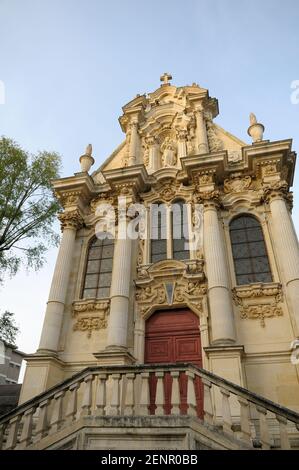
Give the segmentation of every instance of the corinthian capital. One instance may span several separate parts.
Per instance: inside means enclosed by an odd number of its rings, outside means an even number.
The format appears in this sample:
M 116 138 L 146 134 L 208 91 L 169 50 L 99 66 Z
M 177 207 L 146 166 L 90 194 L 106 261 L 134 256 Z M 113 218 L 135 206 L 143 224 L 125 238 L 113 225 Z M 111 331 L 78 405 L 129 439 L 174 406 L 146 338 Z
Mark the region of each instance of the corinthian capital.
M 291 194 L 290 192 L 289 194 L 289 189 L 288 185 L 286 181 L 276 181 L 266 185 L 263 188 L 263 192 L 262 201 L 265 202 L 269 203 L 272 199 L 279 197 L 284 199 L 289 202 Z
M 77 210 L 72 210 L 68 211 L 65 211 L 59 214 L 58 217 L 61 223 L 61 229 L 62 231 L 67 228 L 71 228 L 72 229 L 77 230 L 82 227 L 83 223 L 83 219 L 79 211 Z
M 197 202 L 201 204 L 203 204 L 205 209 L 210 208 L 212 207 L 217 209 L 221 207 L 222 203 L 221 204 L 220 194 L 219 190 L 214 190 L 212 191 L 207 191 L 201 192 L 196 196 L 197 198 Z

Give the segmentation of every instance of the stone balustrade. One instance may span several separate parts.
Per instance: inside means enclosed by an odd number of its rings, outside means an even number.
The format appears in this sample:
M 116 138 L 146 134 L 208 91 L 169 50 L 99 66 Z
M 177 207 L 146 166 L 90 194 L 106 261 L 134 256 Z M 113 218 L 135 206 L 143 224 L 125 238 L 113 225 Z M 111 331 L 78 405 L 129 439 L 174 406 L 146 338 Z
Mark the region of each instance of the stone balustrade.
M 276 448 L 287 449 L 299 447 L 299 414 L 283 407 L 198 367 L 190 364 L 160 364 L 158 365 L 145 365 L 94 367 L 87 368 L 20 406 L 0 419 L 0 449 L 6 450 L 15 449 L 31 449 L 39 442 L 42 449 L 42 440 L 67 428 L 72 432 L 72 426 L 78 426 L 87 418 L 97 419 L 106 417 L 114 419 L 128 417 L 132 419 L 146 416 L 153 420 L 158 419 L 162 416 L 167 419 L 166 408 L 170 419 L 183 413 L 192 419 L 198 420 L 196 408 L 196 381 L 200 378 L 203 395 L 203 422 L 210 429 L 215 428 L 226 436 L 237 439 L 249 448 L 264 449 Z M 186 376 L 186 399 L 187 411 L 182 411 L 179 381 L 182 374 Z M 171 378 L 170 403 L 170 416 L 169 408 L 165 407 L 166 387 L 165 375 Z M 150 389 L 150 381 L 154 376 L 156 381 L 155 397 Z

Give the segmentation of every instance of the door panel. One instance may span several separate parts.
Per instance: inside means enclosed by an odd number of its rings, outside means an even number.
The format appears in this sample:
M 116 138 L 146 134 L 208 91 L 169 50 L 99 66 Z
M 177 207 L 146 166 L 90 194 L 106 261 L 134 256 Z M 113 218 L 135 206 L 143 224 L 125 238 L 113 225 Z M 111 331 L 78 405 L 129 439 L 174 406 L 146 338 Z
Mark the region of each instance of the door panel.
M 182 310 L 174 310 L 157 312 L 146 322 L 145 341 L 145 363 L 173 363 L 186 362 L 193 363 L 201 367 L 202 365 L 201 345 L 199 329 L 199 321 L 195 314 L 188 309 Z M 179 378 L 180 396 L 180 407 L 182 415 L 187 413 L 187 374 L 181 373 Z M 168 372 L 164 379 L 164 397 L 165 401 L 164 410 L 166 414 L 170 414 L 171 410 L 171 398 L 172 378 Z M 197 402 L 197 412 L 199 417 L 203 417 L 203 389 L 201 381 L 198 376 L 195 380 L 195 391 Z M 150 377 L 150 413 L 154 414 L 156 408 L 155 403 L 156 388 L 157 380 L 153 373 Z

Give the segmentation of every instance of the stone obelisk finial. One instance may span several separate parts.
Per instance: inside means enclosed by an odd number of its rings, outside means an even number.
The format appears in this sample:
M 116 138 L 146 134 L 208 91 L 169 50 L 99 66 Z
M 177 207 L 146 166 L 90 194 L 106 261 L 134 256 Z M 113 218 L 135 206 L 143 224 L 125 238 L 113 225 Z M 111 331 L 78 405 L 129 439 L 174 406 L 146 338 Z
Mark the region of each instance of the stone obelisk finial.
M 85 155 L 84 153 L 80 158 L 79 161 L 81 165 L 81 171 L 84 172 L 88 172 L 93 164 L 94 164 L 94 159 L 92 156 L 92 145 L 90 144 L 88 144 L 85 151 Z

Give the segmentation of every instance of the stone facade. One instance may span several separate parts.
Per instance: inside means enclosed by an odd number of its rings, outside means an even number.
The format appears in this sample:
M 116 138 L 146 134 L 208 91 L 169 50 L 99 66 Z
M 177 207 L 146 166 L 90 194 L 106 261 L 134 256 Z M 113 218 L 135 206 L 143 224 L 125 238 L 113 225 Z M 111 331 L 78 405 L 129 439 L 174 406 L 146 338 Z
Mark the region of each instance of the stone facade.
M 119 120 L 126 139 L 98 169 L 89 175 L 93 159 L 90 145 L 80 159 L 82 171 L 53 182 L 54 190 L 64 210 L 59 217 L 62 228 L 62 237 L 47 306 L 44 324 L 38 351 L 27 358 L 27 367 L 21 394 L 21 404 L 87 367 L 116 365 L 143 364 L 144 360 L 146 320 L 158 310 L 188 307 L 199 319 L 203 366 L 206 370 L 295 411 L 299 411 L 298 365 L 291 363 L 291 342 L 299 336 L 299 255 L 298 242 L 291 218 L 292 196 L 290 191 L 293 181 L 295 158 L 290 139 L 272 142 L 263 139 L 263 126 L 251 116 L 249 131 L 254 143 L 248 145 L 232 135 L 213 122 L 218 113 L 218 102 L 198 85 L 174 87 L 164 75 L 162 85 L 152 93 L 136 97 L 123 107 L 123 113 Z M 151 203 L 164 203 L 169 214 L 172 204 L 179 199 L 188 204 L 188 229 L 198 235 L 197 244 L 190 248 L 188 260 L 173 259 L 173 242 L 168 238 L 165 259 L 151 263 L 151 237 L 115 240 L 110 296 L 82 298 L 88 252 L 96 227 L 104 217 L 97 209 L 106 202 L 116 209 L 116 233 L 120 230 L 122 211 L 118 206 L 118 197 L 125 197 L 125 209 L 132 203 L 142 204 L 149 215 Z M 263 282 L 237 283 L 230 231 L 230 223 L 242 214 L 251 215 L 260 224 L 269 261 L 271 281 Z M 201 214 L 201 225 L 196 219 Z M 125 214 L 126 223 L 131 217 Z

